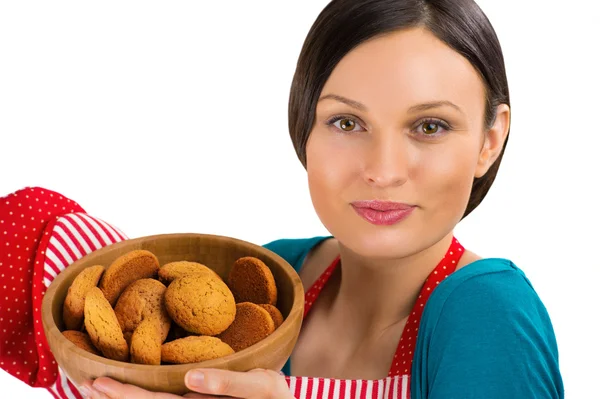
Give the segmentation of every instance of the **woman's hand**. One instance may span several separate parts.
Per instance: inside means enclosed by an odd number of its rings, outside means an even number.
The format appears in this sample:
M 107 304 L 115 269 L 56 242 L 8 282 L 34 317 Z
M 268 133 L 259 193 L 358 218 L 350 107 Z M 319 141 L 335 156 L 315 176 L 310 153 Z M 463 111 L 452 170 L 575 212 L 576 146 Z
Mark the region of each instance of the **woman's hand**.
M 198 393 L 189 393 L 183 396 L 187 398 L 200 398 L 204 399 L 217 398 L 270 399 L 293 399 L 294 397 L 291 393 L 283 375 L 273 371 L 261 369 L 257 369 L 247 372 L 236 372 L 213 369 L 198 369 L 189 371 L 185 377 L 185 383 L 188 389 Z M 85 398 L 98 399 L 174 399 L 182 397 L 174 394 L 150 392 L 136 386 L 120 383 L 107 377 L 101 377 L 92 382 L 85 383 L 80 389 Z

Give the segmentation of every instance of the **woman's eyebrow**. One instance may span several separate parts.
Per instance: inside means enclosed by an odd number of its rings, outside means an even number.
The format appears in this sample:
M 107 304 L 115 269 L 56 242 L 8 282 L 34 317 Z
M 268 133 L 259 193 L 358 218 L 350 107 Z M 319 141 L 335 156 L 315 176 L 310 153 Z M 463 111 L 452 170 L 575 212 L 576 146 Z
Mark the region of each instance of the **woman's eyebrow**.
M 452 101 L 443 100 L 441 101 L 435 101 L 423 103 L 411 106 L 407 111 L 411 113 L 449 106 L 455 109 L 464 114 L 464 111 L 457 105 L 451 102 Z M 345 104 L 361 111 L 367 111 L 367 107 L 363 104 L 357 101 L 349 99 L 345 97 L 339 95 L 333 94 L 327 94 L 321 97 L 320 97 L 318 101 L 327 99 L 331 99 Z
M 457 110 L 464 115 L 463 110 L 457 105 L 451 102 L 452 101 L 443 100 L 441 101 L 435 101 L 424 103 L 419 104 L 412 106 L 408 110 L 408 112 L 415 112 L 424 111 L 437 108 L 441 108 L 447 106 L 449 106 Z
M 345 104 L 361 111 L 367 111 L 367 107 L 363 104 L 357 101 L 349 99 L 345 97 L 339 95 L 333 94 L 328 94 L 319 98 L 318 102 L 319 101 L 327 99 L 332 99 Z

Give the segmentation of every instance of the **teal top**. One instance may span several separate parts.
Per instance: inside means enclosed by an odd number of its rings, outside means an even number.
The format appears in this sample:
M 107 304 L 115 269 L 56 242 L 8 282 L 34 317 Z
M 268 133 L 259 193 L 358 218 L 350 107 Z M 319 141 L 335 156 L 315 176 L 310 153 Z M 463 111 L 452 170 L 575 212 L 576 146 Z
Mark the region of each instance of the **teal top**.
M 478 260 L 456 271 L 438 285 L 431 295 L 424 309 L 415 350 L 411 375 L 411 399 L 461 399 L 478 398 L 494 399 L 517 398 L 564 398 L 564 388 L 559 368 L 557 344 L 550 318 L 546 309 L 524 273 L 508 260 L 495 258 Z M 328 238 L 319 236 L 305 239 L 282 239 L 268 243 L 264 247 L 278 254 L 299 271 L 306 256 L 314 246 Z M 283 370 L 286 375 L 291 375 L 289 358 Z

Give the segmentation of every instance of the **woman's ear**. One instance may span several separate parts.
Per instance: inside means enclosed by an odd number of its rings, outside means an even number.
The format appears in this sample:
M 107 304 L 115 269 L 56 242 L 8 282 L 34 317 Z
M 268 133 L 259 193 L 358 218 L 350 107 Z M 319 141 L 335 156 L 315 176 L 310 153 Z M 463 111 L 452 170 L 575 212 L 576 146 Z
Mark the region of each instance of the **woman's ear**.
M 500 155 L 508 134 L 510 125 L 510 107 L 506 104 L 500 104 L 497 108 L 495 121 L 489 130 L 485 132 L 484 142 L 480 152 L 474 177 L 479 178 L 483 176 Z

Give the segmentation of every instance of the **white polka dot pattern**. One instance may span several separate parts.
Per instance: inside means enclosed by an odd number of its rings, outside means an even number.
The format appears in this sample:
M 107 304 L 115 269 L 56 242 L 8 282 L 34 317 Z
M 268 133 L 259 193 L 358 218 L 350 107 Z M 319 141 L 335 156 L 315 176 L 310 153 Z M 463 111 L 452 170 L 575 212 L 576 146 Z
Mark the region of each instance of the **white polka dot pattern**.
M 34 325 L 34 313 L 39 311 L 41 297 L 35 294 L 34 270 L 36 253 L 43 238 L 43 232 L 46 225 L 58 216 L 71 212 L 85 212 L 78 204 L 56 192 L 38 187 L 30 187 L 16 192 L 0 199 L 0 310 L 0 367 L 15 377 L 32 386 L 39 387 L 46 387 L 52 384 L 54 377 L 52 372 L 40 364 L 39 348 Z
M 5 253 L 0 251 L 0 275 L 4 293 L 14 288 L 15 295 L 0 297 L 0 305 L 4 300 L 8 303 L 0 316 L 1 338 L 5 342 L 0 351 L 0 367 L 33 387 L 46 387 L 55 398 L 82 399 L 78 391 L 59 369 L 48 347 L 41 321 L 41 302 L 46 289 L 57 275 L 74 261 L 95 250 L 127 238 L 120 230 L 99 219 L 86 214 L 84 210 L 74 202 L 55 192 L 40 188 L 27 188 L 0 200 L 0 244 L 11 249 Z M 11 287 L 4 281 L 18 281 L 22 285 Z M 22 317 L 5 317 L 5 309 Z M 31 221 L 19 227 L 15 218 Z M 3 226 L 12 226 L 12 229 L 3 230 Z M 35 213 L 45 216 L 36 219 Z M 20 215 L 18 208 L 25 209 Z M 8 264 L 8 270 L 3 268 Z

